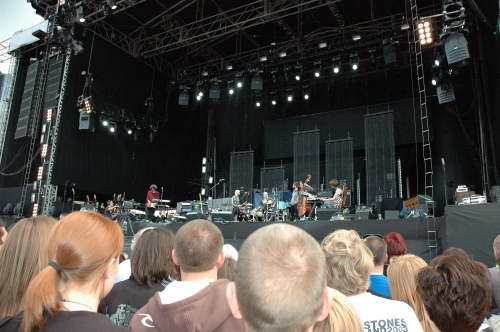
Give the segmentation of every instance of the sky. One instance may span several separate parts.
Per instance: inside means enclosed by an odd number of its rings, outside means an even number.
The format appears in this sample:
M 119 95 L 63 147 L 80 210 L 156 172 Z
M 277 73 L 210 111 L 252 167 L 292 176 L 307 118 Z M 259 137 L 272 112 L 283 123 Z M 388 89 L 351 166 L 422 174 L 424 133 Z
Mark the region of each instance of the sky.
M 43 17 L 37 15 L 32 7 L 30 2 L 26 2 L 26 0 L 0 0 L 0 42 L 3 42 L 11 38 L 14 32 L 27 29 L 43 21 Z M 4 62 L 5 63 L 0 63 L 0 73 L 7 73 L 9 69 L 9 64 Z

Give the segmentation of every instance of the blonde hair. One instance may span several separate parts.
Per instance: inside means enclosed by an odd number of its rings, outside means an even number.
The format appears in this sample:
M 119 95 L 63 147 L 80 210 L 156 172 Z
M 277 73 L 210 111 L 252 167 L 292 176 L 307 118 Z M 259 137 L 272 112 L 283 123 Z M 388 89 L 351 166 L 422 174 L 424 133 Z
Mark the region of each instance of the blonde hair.
M 326 319 L 317 323 L 314 327 L 313 332 L 363 332 L 364 330 L 363 324 L 359 315 L 355 307 L 347 297 L 335 289 L 332 289 L 333 295 L 333 304 Z
M 327 272 L 329 279 L 329 286 L 338 290 L 345 295 L 352 295 L 368 290 L 370 283 L 370 274 L 374 266 L 373 258 L 373 254 L 360 237 L 356 231 L 352 230 L 345 230 L 341 229 L 329 234 L 322 242 L 321 246 L 326 257 L 327 268 Z
M 388 268 L 388 279 L 391 291 L 392 299 L 404 302 L 411 306 L 415 312 L 423 328 L 424 332 L 432 332 L 431 325 L 427 316 L 425 313 L 423 302 L 417 290 L 416 281 L 416 275 L 421 269 L 427 266 L 427 263 L 419 257 L 411 254 L 401 256 L 393 257 Z
M 47 251 L 47 240 L 52 229 L 57 221 L 51 217 L 45 216 L 36 216 L 38 217 L 25 218 L 17 222 L 12 228 L 0 252 L 0 317 L 12 316 L 20 313 L 23 309 L 23 302 L 26 291 L 32 279 L 40 273 L 47 265 L 49 261 Z
M 25 311 L 22 319 L 20 331 L 25 332 L 47 328 L 45 320 L 48 315 L 53 316 L 59 313 L 63 308 L 62 297 L 60 293 L 60 286 L 64 285 L 76 287 L 90 287 L 90 289 L 79 289 L 84 292 L 93 292 L 98 291 L 103 282 L 102 278 L 111 259 L 118 257 L 123 249 L 124 239 L 121 227 L 111 220 L 95 212 L 74 212 L 61 219 L 52 230 L 48 239 L 47 248 L 49 260 L 59 265 L 60 271 L 48 265 L 32 280 L 26 292 L 24 307 Z

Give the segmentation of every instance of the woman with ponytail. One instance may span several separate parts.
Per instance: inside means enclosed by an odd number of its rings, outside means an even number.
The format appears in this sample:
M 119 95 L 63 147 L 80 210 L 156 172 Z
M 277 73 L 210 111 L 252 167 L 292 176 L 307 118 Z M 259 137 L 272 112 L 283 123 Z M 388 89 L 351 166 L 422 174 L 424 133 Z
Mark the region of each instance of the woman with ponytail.
M 53 229 L 49 237 L 47 246 L 49 262 L 45 268 L 34 278 L 28 288 L 25 296 L 24 311 L 20 319 L 14 318 L 0 327 L 0 331 L 18 331 L 25 332 L 40 331 L 53 332 L 66 331 L 79 332 L 102 331 L 118 332 L 127 330 L 114 324 L 107 318 L 97 313 L 97 309 L 100 299 L 107 295 L 113 285 L 117 270 L 120 254 L 123 248 L 124 238 L 120 226 L 111 220 L 95 212 L 74 212 L 61 219 Z

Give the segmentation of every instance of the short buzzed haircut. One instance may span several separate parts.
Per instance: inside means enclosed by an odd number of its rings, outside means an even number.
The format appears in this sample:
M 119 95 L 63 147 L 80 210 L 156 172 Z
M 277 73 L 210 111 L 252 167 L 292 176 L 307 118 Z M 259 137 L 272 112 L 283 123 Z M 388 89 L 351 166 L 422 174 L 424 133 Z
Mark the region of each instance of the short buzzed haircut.
M 320 247 L 314 238 L 297 227 L 285 224 L 274 224 L 259 229 L 250 235 L 245 241 L 240 249 L 235 282 L 236 295 L 240 311 L 250 331 L 304 331 L 315 323 L 322 309 L 326 285 L 326 272 L 325 259 Z
M 189 273 L 198 272 L 203 272 L 208 271 L 214 268 L 221 253 L 223 248 L 224 242 L 223 236 L 221 232 L 214 224 L 207 220 L 200 219 L 196 219 L 182 226 L 176 233 L 174 246 L 176 257 L 182 271 Z
M 327 271 L 329 278 L 329 286 L 338 290 L 345 295 L 352 295 L 368 290 L 370 283 L 370 275 L 374 265 L 373 260 L 373 255 L 355 230 L 344 230 L 340 229 L 330 234 L 323 240 L 321 246 L 326 257 Z
M 381 238 L 376 236 L 369 236 L 364 239 L 364 241 L 367 246 L 371 251 L 373 253 L 374 259 L 374 265 L 377 266 L 382 266 L 384 263 L 385 258 L 387 254 L 387 245 L 385 241 Z

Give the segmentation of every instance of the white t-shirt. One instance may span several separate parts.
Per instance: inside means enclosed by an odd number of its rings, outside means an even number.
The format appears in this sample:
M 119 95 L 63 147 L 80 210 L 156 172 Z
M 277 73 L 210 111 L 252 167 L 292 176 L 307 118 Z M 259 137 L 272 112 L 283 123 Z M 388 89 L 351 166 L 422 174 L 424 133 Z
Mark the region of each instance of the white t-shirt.
M 117 283 L 129 279 L 131 275 L 131 264 L 130 259 L 127 259 L 120 263 L 118 267 L 116 278 L 114 283 Z
M 211 283 L 208 281 L 175 281 L 177 282 L 172 282 L 160 293 L 160 297 L 163 304 L 168 304 L 177 302 L 187 298 L 196 294 Z
M 376 296 L 369 293 L 365 293 L 359 295 L 347 296 L 357 310 L 363 324 L 364 330 L 366 332 L 423 332 L 422 327 L 414 311 L 408 304 L 400 301 L 391 300 Z

